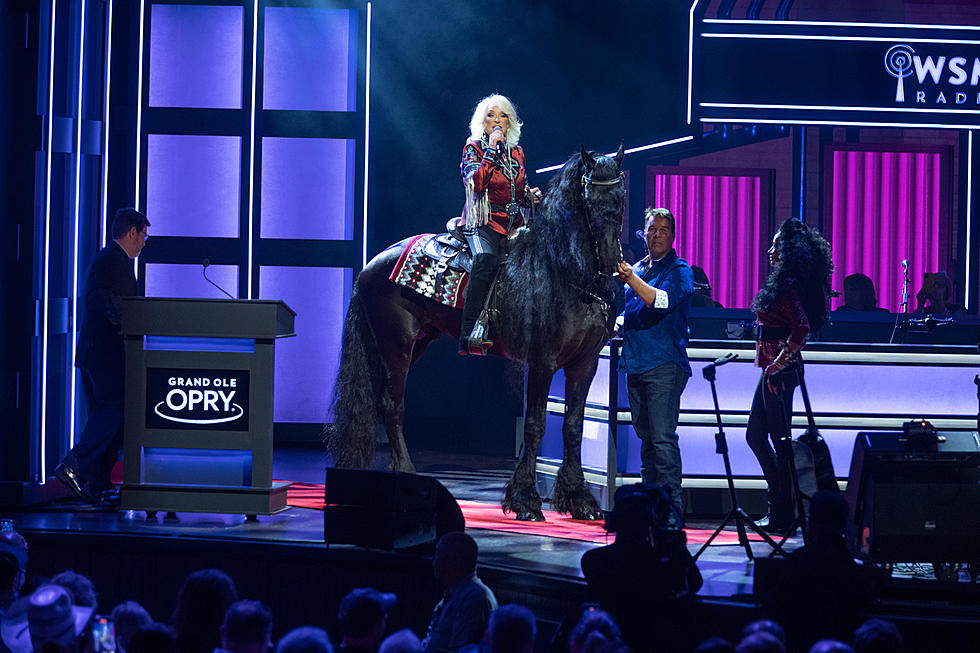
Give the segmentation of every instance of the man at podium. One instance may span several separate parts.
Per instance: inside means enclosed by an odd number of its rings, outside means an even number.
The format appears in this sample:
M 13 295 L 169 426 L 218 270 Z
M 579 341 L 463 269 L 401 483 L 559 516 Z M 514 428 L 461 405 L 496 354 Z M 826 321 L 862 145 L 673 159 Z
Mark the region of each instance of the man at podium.
M 84 293 L 85 316 L 80 331 L 75 365 L 79 368 L 88 410 L 88 421 L 76 444 L 55 469 L 55 476 L 77 496 L 90 503 L 118 504 L 118 494 L 110 481 L 110 474 L 122 444 L 125 376 L 124 343 L 119 331 L 121 317 L 116 298 L 138 295 L 133 262 L 145 245 L 149 223 L 145 214 L 133 208 L 123 208 L 116 211 L 111 227 L 112 241 L 97 254 L 89 270 Z

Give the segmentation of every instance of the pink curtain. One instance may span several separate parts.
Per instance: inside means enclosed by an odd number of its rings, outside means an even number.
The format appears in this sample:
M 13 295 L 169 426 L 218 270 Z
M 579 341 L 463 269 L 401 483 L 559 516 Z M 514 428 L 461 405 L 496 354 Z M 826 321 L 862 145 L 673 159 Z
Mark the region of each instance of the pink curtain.
M 874 281 L 879 306 L 894 312 L 899 310 L 902 294 L 903 272 L 901 260 L 909 260 L 910 285 L 909 290 L 910 311 L 915 310 L 915 293 L 921 286 L 924 273 L 939 271 L 941 207 L 941 154 L 934 152 L 862 151 L 834 150 L 832 163 L 831 238 L 834 266 L 832 288 L 842 292 L 844 276 L 862 272 Z M 843 296 L 834 300 L 833 308 L 843 304 Z
M 648 204 L 669 209 L 676 217 L 676 237 L 674 245 L 677 252 L 691 264 L 704 268 L 711 285 L 713 299 L 727 308 L 748 308 L 763 281 L 761 263 L 765 256 L 764 234 L 767 230 L 767 217 L 762 214 L 762 177 L 709 174 L 665 173 L 661 170 L 648 169 Z M 654 195 L 649 197 L 651 187 Z

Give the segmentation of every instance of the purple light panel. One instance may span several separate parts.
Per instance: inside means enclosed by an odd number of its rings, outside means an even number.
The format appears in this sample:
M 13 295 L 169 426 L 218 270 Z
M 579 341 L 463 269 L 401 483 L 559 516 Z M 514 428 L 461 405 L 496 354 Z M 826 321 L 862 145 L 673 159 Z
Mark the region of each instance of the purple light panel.
M 264 266 L 260 268 L 260 299 L 282 300 L 296 312 L 295 325 L 296 337 L 277 340 L 276 355 L 274 421 L 279 422 L 319 423 L 332 422 L 334 417 L 328 412 L 339 362 L 344 321 L 352 282 L 352 270 L 345 268 L 282 267 Z
M 165 107 L 213 108 L 240 109 L 242 105 L 243 46 L 243 7 L 153 4 L 151 10 L 149 84 L 149 106 Z
M 225 299 L 225 295 L 203 278 L 203 266 L 196 264 L 172 264 L 148 263 L 145 267 L 145 296 L 150 297 Z M 238 277 L 239 271 L 237 265 L 212 265 L 207 268 L 208 277 L 232 295 L 238 296 Z M 155 221 L 151 228 L 155 228 Z
M 648 168 L 647 205 L 669 208 L 676 218 L 675 250 L 687 261 L 704 269 L 711 285 L 713 299 L 727 308 L 748 308 L 761 284 L 760 260 L 764 253 L 763 232 L 766 228 L 762 214 L 759 177 L 691 174 L 663 174 Z
M 150 134 L 148 138 L 147 161 L 147 216 L 151 222 L 150 235 L 238 238 L 239 233 L 241 139 L 236 136 L 210 136 Z
M 279 138 L 267 137 L 262 140 L 261 221 L 261 237 L 266 238 L 292 238 L 338 240 L 349 240 L 353 237 L 354 167 L 354 140 L 313 138 Z
M 939 271 L 941 204 L 940 154 L 928 152 L 858 151 L 833 151 L 831 239 L 834 268 L 831 287 L 843 292 L 843 278 L 849 274 L 863 273 L 874 281 L 879 306 L 897 313 L 902 299 L 903 271 L 900 260 L 909 260 L 909 311 L 915 311 L 915 294 L 921 286 L 924 273 Z M 842 297 L 833 300 L 833 309 L 843 304 Z
M 267 7 L 265 11 L 264 46 L 263 109 L 322 111 L 354 111 L 356 107 L 356 11 L 347 9 Z

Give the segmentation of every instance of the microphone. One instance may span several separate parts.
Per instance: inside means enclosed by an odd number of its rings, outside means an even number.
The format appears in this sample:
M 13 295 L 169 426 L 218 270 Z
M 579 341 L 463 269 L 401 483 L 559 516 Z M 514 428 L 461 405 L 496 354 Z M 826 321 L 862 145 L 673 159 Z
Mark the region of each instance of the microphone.
M 211 263 L 208 257 L 202 260 L 202 274 L 205 279 L 213 286 L 225 294 L 228 298 L 233 299 L 237 299 L 223 288 L 210 279 L 206 273 L 207 266 L 208 268 Z
M 504 144 L 502 141 L 497 143 L 496 150 L 499 155 L 503 155 L 504 151 Z M 495 126 L 492 132 L 497 132 L 502 131 L 500 126 Z
M 731 352 L 727 354 L 716 359 L 710 364 L 706 367 L 711 368 L 723 365 L 734 360 L 738 358 L 738 354 L 734 352 Z
M 909 261 L 906 259 L 902 259 L 901 264 L 903 268 L 907 269 L 909 265 Z

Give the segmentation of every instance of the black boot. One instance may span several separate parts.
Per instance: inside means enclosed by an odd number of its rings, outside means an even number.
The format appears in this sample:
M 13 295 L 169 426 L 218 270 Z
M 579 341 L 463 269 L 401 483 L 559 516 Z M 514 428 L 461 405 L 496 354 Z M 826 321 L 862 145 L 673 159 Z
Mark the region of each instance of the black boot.
M 485 338 L 485 333 L 476 334 L 480 337 L 474 337 L 473 330 L 483 309 L 494 281 L 499 264 L 499 257 L 492 254 L 481 254 L 475 257 L 465 293 L 458 352 L 461 355 L 473 354 L 482 355 L 493 345 L 492 341 Z

